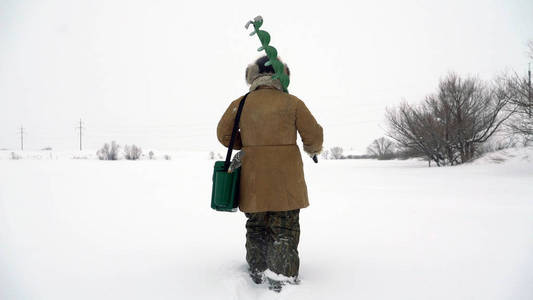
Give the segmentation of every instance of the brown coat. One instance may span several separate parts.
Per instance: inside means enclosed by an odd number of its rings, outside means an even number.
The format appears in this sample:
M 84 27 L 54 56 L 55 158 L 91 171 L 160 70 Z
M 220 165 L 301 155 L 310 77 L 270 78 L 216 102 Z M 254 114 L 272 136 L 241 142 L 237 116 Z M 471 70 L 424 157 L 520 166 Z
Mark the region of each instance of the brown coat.
M 242 160 L 240 191 L 240 210 L 244 212 L 285 211 L 303 208 L 309 205 L 301 155 L 299 148 L 296 144 L 297 130 L 302 138 L 304 151 L 311 153 L 317 153 L 321 151 L 323 139 L 323 130 L 302 101 L 294 96 L 269 87 L 261 87 L 248 95 L 242 113 L 240 123 L 240 131 L 237 135 L 234 149 L 243 149 L 244 153 Z M 219 122 L 217 129 L 217 137 L 222 144 L 228 147 L 238 106 L 242 96 L 231 103 Z

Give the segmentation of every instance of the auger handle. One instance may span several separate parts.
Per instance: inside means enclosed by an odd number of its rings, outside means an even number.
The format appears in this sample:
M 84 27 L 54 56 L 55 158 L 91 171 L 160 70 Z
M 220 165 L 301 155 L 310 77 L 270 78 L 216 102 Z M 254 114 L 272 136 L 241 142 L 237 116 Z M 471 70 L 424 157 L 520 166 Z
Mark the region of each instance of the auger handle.
M 260 30 L 260 28 L 263 24 L 263 18 L 259 15 L 252 20 L 254 21 L 248 21 L 245 25 L 246 30 L 253 24 L 253 31 L 249 34 L 250 36 L 257 35 L 261 43 L 261 47 L 258 48 L 257 51 L 264 51 L 269 60 L 265 64 L 265 66 L 272 66 L 275 72 L 275 73 L 271 78 L 279 80 L 283 88 L 283 91 L 288 93 L 288 88 L 290 81 L 289 75 L 285 74 L 284 65 L 279 61 L 278 56 L 277 50 L 273 46 L 269 45 L 271 38 L 269 33 L 264 30 Z

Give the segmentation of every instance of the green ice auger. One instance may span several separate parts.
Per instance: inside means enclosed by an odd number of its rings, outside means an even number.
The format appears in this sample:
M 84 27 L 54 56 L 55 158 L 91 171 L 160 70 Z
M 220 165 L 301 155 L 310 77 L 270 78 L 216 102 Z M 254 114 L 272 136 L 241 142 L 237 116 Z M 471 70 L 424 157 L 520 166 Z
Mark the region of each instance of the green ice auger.
M 268 32 L 259 29 L 263 23 L 263 18 L 260 16 L 256 16 L 253 21 L 248 21 L 245 26 L 246 29 L 248 29 L 249 25 L 253 25 L 254 31 L 250 33 L 250 36 L 257 34 L 262 46 L 257 49 L 259 52 L 264 50 L 269 60 L 265 64 L 265 66 L 273 65 L 272 66 L 276 74 L 271 77 L 274 79 L 278 79 L 282 83 L 283 91 L 288 93 L 287 89 L 289 85 L 290 81 L 289 77 L 284 71 L 284 65 L 277 59 L 278 55 L 277 51 L 274 47 L 269 45 L 270 41 L 270 35 Z

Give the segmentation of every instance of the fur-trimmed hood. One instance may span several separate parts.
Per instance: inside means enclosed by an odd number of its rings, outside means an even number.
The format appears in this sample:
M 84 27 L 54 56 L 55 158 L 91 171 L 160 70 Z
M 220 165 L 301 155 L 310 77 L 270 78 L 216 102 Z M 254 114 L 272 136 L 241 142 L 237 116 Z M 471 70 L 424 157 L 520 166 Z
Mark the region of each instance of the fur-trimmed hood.
M 278 79 L 274 79 L 273 80 L 272 75 L 265 75 L 257 77 L 252 83 L 251 83 L 249 91 L 253 91 L 257 89 L 261 86 L 266 86 L 277 89 L 278 90 L 283 91 L 283 87 L 281 83 Z
M 275 80 L 271 78 L 275 73 L 271 66 L 263 66 L 268 61 L 268 57 L 264 56 L 259 58 L 253 63 L 249 65 L 246 69 L 245 77 L 247 82 L 250 86 L 250 91 L 252 91 L 263 85 L 272 87 L 280 90 L 284 90 L 279 80 Z M 290 72 L 287 64 L 282 62 L 284 66 L 284 72 L 290 77 Z

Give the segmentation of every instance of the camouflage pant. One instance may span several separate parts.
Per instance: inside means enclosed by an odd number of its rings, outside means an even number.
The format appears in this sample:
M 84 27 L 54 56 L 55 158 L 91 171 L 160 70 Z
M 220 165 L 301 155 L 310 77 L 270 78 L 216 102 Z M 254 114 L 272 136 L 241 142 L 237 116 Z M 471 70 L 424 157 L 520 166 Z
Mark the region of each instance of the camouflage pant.
M 276 212 L 244 213 L 248 219 L 246 225 L 246 247 L 247 253 L 246 258 L 252 272 L 261 272 L 269 269 L 275 273 L 284 275 L 290 277 L 297 277 L 299 267 L 298 246 L 300 233 L 299 218 L 299 209 L 290 211 Z

